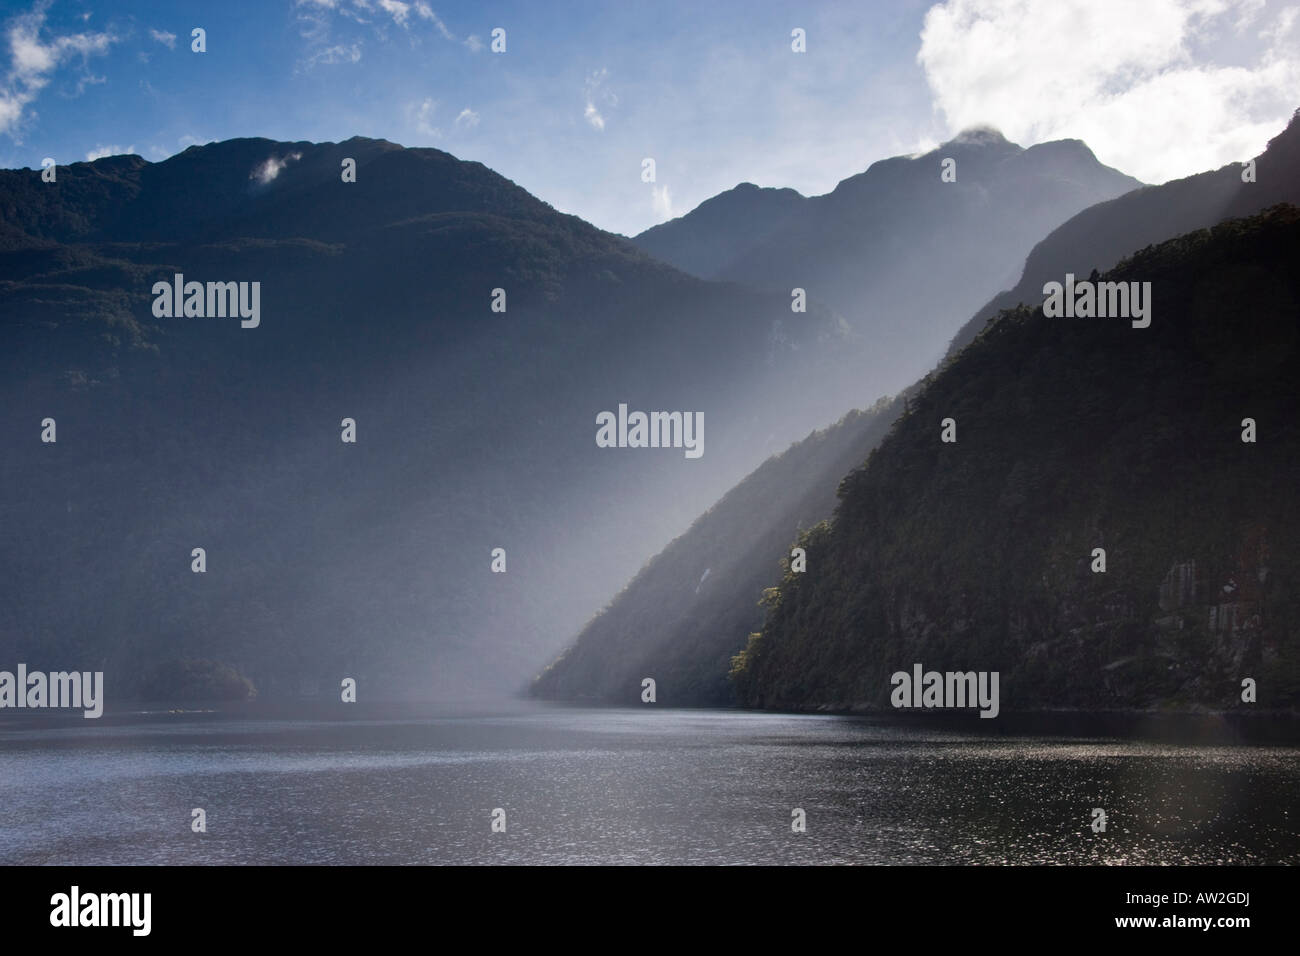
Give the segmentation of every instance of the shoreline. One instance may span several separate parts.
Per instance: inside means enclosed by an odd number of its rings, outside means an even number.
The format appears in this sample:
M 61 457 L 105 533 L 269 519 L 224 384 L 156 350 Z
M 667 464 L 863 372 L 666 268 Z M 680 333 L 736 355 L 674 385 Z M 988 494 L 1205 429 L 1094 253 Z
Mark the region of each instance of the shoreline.
M 118 727 L 144 723 L 162 725 L 172 721 L 274 721 L 286 723 L 455 720 L 589 710 L 647 711 L 745 716 L 836 717 L 979 736 L 1038 736 L 1054 738 L 1104 737 L 1196 744 L 1264 743 L 1300 747 L 1300 713 L 1282 710 L 1186 711 L 1117 709 L 1105 711 L 1061 708 L 1035 711 L 1004 711 L 994 720 L 981 719 L 975 710 L 955 711 L 812 707 L 801 709 L 639 705 L 617 705 L 595 702 L 544 701 L 510 697 L 461 701 L 370 701 L 346 704 L 322 699 L 224 702 L 120 702 L 92 720 L 63 710 L 0 712 L 0 732 L 85 730 L 92 733 L 98 727 Z

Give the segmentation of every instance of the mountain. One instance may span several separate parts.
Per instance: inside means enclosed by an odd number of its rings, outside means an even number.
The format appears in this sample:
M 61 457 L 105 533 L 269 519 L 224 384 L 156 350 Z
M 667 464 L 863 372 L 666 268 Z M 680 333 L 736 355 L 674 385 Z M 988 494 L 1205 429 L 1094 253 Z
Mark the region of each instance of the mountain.
M 855 335 L 850 345 L 859 374 L 873 385 L 873 395 L 899 391 L 935 364 L 964 316 L 1013 283 L 1034 243 L 1077 212 L 1141 186 L 1138 181 L 1100 163 L 1082 141 L 1062 140 L 1022 149 L 991 129 L 971 129 L 924 155 L 885 159 L 841 182 L 829 194 L 806 198 L 790 190 L 760 189 L 748 183 L 710 199 L 683 217 L 648 230 L 632 240 L 641 248 L 693 274 L 789 294 L 796 287 L 842 316 Z M 951 160 L 955 181 L 943 181 L 944 161 Z
M 723 681 L 724 661 L 744 647 L 745 635 L 760 628 L 759 596 L 781 577 L 777 567 L 788 553 L 794 529 L 808 529 L 832 515 L 834 500 L 831 493 L 845 475 L 865 460 L 924 380 L 912 386 L 871 419 L 852 416 L 809 440 L 807 446 L 766 463 L 697 522 L 690 531 L 652 561 L 580 635 L 567 652 L 537 679 L 533 693 L 548 697 L 618 701 L 639 687 L 640 673 L 664 675 L 659 698 L 687 706 L 730 702 L 733 690 Z M 1134 250 L 1153 233 L 1153 222 L 1172 229 L 1175 222 L 1217 223 L 1216 212 L 1232 207 L 1248 214 L 1260 211 L 1256 203 L 1295 195 L 1300 163 L 1294 143 L 1297 124 L 1293 122 L 1256 161 L 1257 172 L 1267 177 L 1268 189 L 1242 183 L 1240 164 L 1159 187 L 1145 187 L 1082 212 L 1034 249 L 1016 292 L 1003 293 L 968 321 L 950 350 L 953 355 L 985 326 L 988 308 L 1042 300 L 1042 283 L 1073 269 L 1082 278 L 1089 274 L 1092 262 L 1118 260 L 1120 252 L 1100 261 L 1090 250 L 1089 240 L 1102 239 L 1095 247 Z M 694 594 L 697 577 L 710 565 L 715 570 Z M 1048 254 L 1056 247 L 1083 253 Z M 774 503 L 770 506 L 752 504 L 759 496 Z M 816 454 L 834 447 L 834 455 Z
M 1242 708 L 1243 679 L 1256 680 L 1260 709 L 1295 709 L 1300 703 L 1300 648 L 1293 623 L 1300 614 L 1300 518 L 1293 491 L 1300 460 L 1300 209 L 1285 205 L 1145 248 L 1102 275 L 1102 281 L 1150 283 L 1151 325 L 1139 329 L 1127 318 L 1048 318 L 1041 307 L 1006 312 L 928 381 L 866 463 L 844 479 L 833 519 L 803 534 L 808 571 L 787 574 L 767 600 L 765 624 L 735 663 L 738 692 L 747 706 L 787 709 L 889 709 L 890 673 L 922 664 L 927 671 L 999 671 L 1002 709 Z M 940 440 L 943 420 L 955 420 L 956 442 Z M 1250 418 L 1257 440 L 1245 441 Z
M 780 571 L 779 555 L 795 541 L 800 531 L 821 521 L 832 511 L 840 478 L 864 459 L 904 407 L 901 399 L 883 399 L 869 410 L 851 412 L 834 425 L 818 431 L 762 464 L 648 563 L 580 633 L 572 645 L 535 680 L 530 693 L 544 699 L 622 704 L 638 702 L 643 678 L 654 677 L 658 704 L 725 707 L 734 703 L 734 692 L 727 675 L 730 661 L 763 620 L 757 597 Z
M 738 258 L 751 253 L 804 210 L 810 200 L 791 188 L 761 188 L 751 183 L 744 183 L 706 200 L 688 214 L 650 228 L 632 239 L 637 246 L 654 256 L 686 272 L 705 278 L 718 278 Z
M 358 138 L 334 145 L 242 139 L 193 148 L 156 165 L 133 155 L 59 167 L 53 183 L 34 170 L 0 170 L 0 470 L 1 658 L 53 670 L 102 667 L 115 697 L 159 683 L 147 670 L 160 662 L 199 661 L 216 674 L 232 666 L 270 697 L 332 687 L 353 675 L 363 696 L 449 696 L 517 689 L 652 554 L 764 458 L 861 400 L 856 392 L 804 385 L 851 381 L 839 320 L 819 306 L 792 316 L 788 298 L 689 277 L 575 217 L 563 215 L 489 169 L 439 151 Z M 597 448 L 597 414 L 627 408 L 703 414 L 702 457 L 678 448 Z M 242 283 L 257 318 L 160 315 L 175 275 L 203 283 Z M 227 306 L 223 289 L 206 288 L 195 310 Z M 494 548 L 505 549 L 505 573 L 492 572 Z M 206 571 L 192 571 L 194 548 L 205 549 Z M 345 419 L 355 420 L 356 443 L 342 442 Z M 355 183 L 342 176 L 346 159 L 355 160 Z
M 1047 234 L 1030 252 L 1017 284 L 991 298 L 957 333 L 948 350 L 949 357 L 973 340 L 989 319 L 1005 309 L 1041 302 L 1045 282 L 1060 281 L 1067 272 L 1086 277 L 1093 269 L 1106 270 L 1136 250 L 1188 232 L 1209 227 L 1226 219 L 1246 217 L 1280 203 L 1300 204 L 1300 109 L 1284 130 L 1271 140 L 1263 153 L 1252 161 L 1254 181 L 1246 182 L 1244 164 L 1236 163 L 1157 186 L 1146 186 L 1084 210 Z

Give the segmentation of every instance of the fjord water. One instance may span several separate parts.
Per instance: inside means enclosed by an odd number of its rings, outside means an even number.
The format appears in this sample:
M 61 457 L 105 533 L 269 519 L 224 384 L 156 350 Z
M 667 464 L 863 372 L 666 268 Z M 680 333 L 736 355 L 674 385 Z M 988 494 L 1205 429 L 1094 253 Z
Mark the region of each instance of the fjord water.
M 1013 736 L 902 720 L 657 709 L 585 710 L 528 707 L 498 713 L 412 719 L 276 720 L 185 714 L 140 714 L 100 726 L 0 727 L 0 862 L 10 864 L 457 863 L 762 864 L 789 863 L 1300 863 L 1300 748 L 1232 743 L 1194 746 L 1100 737 Z M 1107 811 L 1107 831 L 1094 834 L 1089 826 L 1094 806 Z M 207 833 L 191 833 L 191 810 L 206 811 Z M 807 833 L 791 832 L 791 810 L 806 810 Z M 491 833 L 492 811 L 505 809 L 506 833 Z

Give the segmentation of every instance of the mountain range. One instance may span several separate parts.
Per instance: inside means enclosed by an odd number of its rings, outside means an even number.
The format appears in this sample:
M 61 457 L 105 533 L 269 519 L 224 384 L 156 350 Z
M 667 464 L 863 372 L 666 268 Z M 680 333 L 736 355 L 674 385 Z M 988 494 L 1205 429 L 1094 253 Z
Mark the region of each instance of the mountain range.
M 1048 317 L 1041 305 L 1005 312 L 909 401 L 905 414 L 862 466 L 845 477 L 833 518 L 801 535 L 808 570 L 788 573 L 765 598 L 766 618 L 733 665 L 742 705 L 783 709 L 886 710 L 893 704 L 891 674 L 912 671 L 999 673 L 1002 710 L 1250 709 L 1293 710 L 1300 702 L 1300 652 L 1293 623 L 1300 612 L 1300 516 L 1292 490 L 1300 467 L 1300 270 L 1300 208 L 1281 204 L 1252 218 L 1231 220 L 1142 250 L 1101 275 L 1101 281 L 1151 283 L 1152 323 L 1143 329 L 1124 319 Z
M 658 546 L 769 452 L 842 411 L 838 399 L 796 385 L 835 374 L 840 324 L 822 308 L 791 317 L 787 298 L 690 278 L 573 216 L 562 215 L 490 170 L 440 152 L 363 139 L 325 145 L 239 140 L 193 148 L 158 165 L 124 156 L 60 168 L 52 184 L 30 169 L 0 172 L 0 365 L 6 454 L 0 464 L 6 593 L 0 620 L 0 652 L 60 669 L 83 660 L 103 665 L 125 695 L 155 660 L 205 658 L 235 665 L 271 696 L 352 673 L 376 694 L 460 695 L 511 690 Z M 705 455 L 691 461 L 678 449 L 600 449 L 595 417 L 621 405 L 703 413 Z M 258 283 L 261 322 L 253 329 L 230 317 L 158 317 L 153 288 L 184 281 Z M 206 571 L 191 571 L 193 548 L 206 549 Z M 493 549 L 506 550 L 506 573 L 492 572 Z M 356 444 L 342 442 L 344 419 L 356 422 Z M 44 420 L 57 423 L 56 442 L 41 441 Z M 356 182 L 343 181 L 343 160 L 356 160 Z
M 121 694 L 157 686 L 198 658 L 231 667 L 273 698 L 357 675 L 372 695 L 460 696 L 513 690 L 556 652 L 643 563 L 767 456 L 886 390 L 864 361 L 889 333 L 859 316 L 851 328 L 812 278 L 807 311 L 793 311 L 790 289 L 700 279 L 653 258 L 628 241 L 554 209 L 489 169 L 439 151 L 358 138 L 335 145 L 244 139 L 193 147 L 159 164 L 124 155 L 57 168 L 53 183 L 34 170 L 0 171 L 0 426 L 12 451 L 0 464 L 7 599 L 0 610 L 0 653 L 55 670 L 86 659 L 116 675 Z M 1047 224 L 1130 183 L 1071 148 L 1020 150 L 991 135 L 955 142 L 960 185 L 946 184 L 910 159 L 877 164 L 833 202 L 810 202 L 838 229 L 865 235 L 886 226 L 875 211 L 913 201 L 937 233 L 1016 231 L 1026 203 Z M 692 460 L 676 449 L 598 448 L 596 416 L 621 408 L 702 414 L 704 455 Z M 256 284 L 260 303 L 256 328 L 233 317 L 166 316 L 154 289 L 181 282 Z M 1003 168 L 1024 170 L 1036 183 L 1007 207 L 977 198 L 1006 179 Z M 979 262 L 998 276 L 1017 269 L 1020 256 L 989 240 Z M 941 341 L 986 297 L 979 284 L 960 291 Z M 875 292 L 883 301 L 899 298 L 906 277 L 893 276 Z M 887 252 L 888 244 L 860 248 L 864 261 Z M 57 423 L 57 441 L 41 441 L 47 419 Z M 357 441 L 340 440 L 352 421 Z
M 631 242 L 559 212 L 487 168 L 441 152 L 358 138 L 334 145 L 245 139 L 194 147 L 159 164 L 126 155 L 58 168 L 55 183 L 33 170 L 0 170 L 0 429 L 11 452 L 0 461 L 0 571 L 8 582 L 0 616 L 0 653 L 36 668 L 102 667 L 119 695 L 147 694 L 206 658 L 234 688 L 246 679 L 271 698 L 311 692 L 353 675 L 366 695 L 458 697 L 513 691 L 590 622 L 574 649 L 547 672 L 551 696 L 618 700 L 630 676 L 657 667 L 669 702 L 721 702 L 731 693 L 725 670 L 762 619 L 756 598 L 778 577 L 795 536 L 830 515 L 836 486 L 882 439 L 921 386 L 847 416 L 919 375 L 969 317 L 1021 271 L 1032 239 L 1136 185 L 1073 141 L 1021 149 L 988 130 L 972 130 L 925 156 L 880 161 L 823 198 L 741 187 Z M 701 415 L 704 455 L 694 459 L 677 448 L 599 447 L 596 416 L 626 409 Z M 234 316 L 160 315 L 158 291 L 177 281 L 255 285 L 261 298 L 256 328 Z M 793 287 L 806 288 L 807 311 L 791 309 Z M 956 182 L 939 178 L 945 158 L 955 159 Z M 764 459 L 817 428 L 825 428 L 763 465 Z M 593 613 L 632 578 L 603 615 Z
M 799 533 L 830 519 L 835 506 L 834 491 L 844 477 L 859 468 L 913 400 L 934 379 L 932 374 L 867 413 L 856 413 L 761 466 L 644 569 L 535 682 L 534 693 L 550 698 L 633 702 L 642 676 L 664 675 L 658 683 L 659 698 L 680 704 L 715 705 L 733 700 L 733 686 L 722 678 L 726 662 L 745 647 L 745 634 L 763 631 L 759 599 L 772 600 L 782 579 L 799 582 L 788 571 L 790 551 Z M 1087 278 L 1095 266 L 1111 266 L 1157 239 L 1179 234 L 1183 226 L 1211 226 L 1226 216 L 1255 213 L 1280 201 L 1300 205 L 1299 123 L 1295 119 L 1255 162 L 1256 182 L 1243 182 L 1241 163 L 1157 187 L 1144 187 L 1086 210 L 1053 231 L 1030 252 L 1020 283 L 975 313 L 952 343 L 948 363 L 999 313 L 992 309 L 1042 303 L 1044 281 L 1061 280 L 1069 270 Z M 850 706 L 880 699 L 875 691 L 863 697 L 743 697 L 748 703 L 778 706 Z M 782 668 L 767 669 L 765 680 L 799 680 L 807 665 L 786 659 Z M 953 515 L 949 532 L 954 534 L 973 519 Z M 1059 398 L 1046 394 L 1023 400 L 1053 405 Z M 1052 480 L 1065 485 L 1071 478 L 1044 466 Z M 857 586 L 837 576 L 842 598 Z M 846 643 L 866 640 L 866 634 L 839 636 Z M 801 640 L 820 647 L 818 634 L 805 634 Z M 707 566 L 714 570 L 701 584 L 694 583 Z M 1078 400 L 1093 404 L 1097 398 L 1078 391 Z M 1133 690 L 1123 704 L 1133 704 L 1141 695 Z M 867 542 L 858 539 L 852 546 L 861 552 Z
M 1022 148 L 989 128 L 972 128 L 925 154 L 887 158 L 844 180 L 826 195 L 804 197 L 790 189 L 761 189 L 747 182 L 707 201 L 686 215 L 648 230 L 632 239 L 640 248 L 692 274 L 775 291 L 803 288 L 811 299 L 828 305 L 856 333 L 854 363 L 860 377 L 876 386 L 876 396 L 901 390 L 935 364 L 952 336 L 953 317 L 970 315 L 969 297 L 984 302 L 1013 283 L 1034 243 L 1076 213 L 1141 186 L 1139 181 L 1101 163 L 1081 140 L 1059 140 Z

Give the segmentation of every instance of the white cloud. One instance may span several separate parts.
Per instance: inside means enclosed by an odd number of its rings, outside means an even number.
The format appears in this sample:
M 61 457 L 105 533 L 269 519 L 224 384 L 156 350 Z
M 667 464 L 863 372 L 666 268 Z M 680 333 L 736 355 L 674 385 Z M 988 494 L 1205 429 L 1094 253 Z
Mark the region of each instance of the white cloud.
M 479 114 L 466 106 L 457 116 L 453 124 L 458 127 L 473 128 L 479 124 Z
M 413 123 L 418 131 L 427 137 L 442 137 L 442 130 L 432 125 L 433 116 L 437 108 L 437 102 L 431 98 L 425 98 L 414 110 Z
M 422 18 L 431 22 L 442 36 L 445 39 L 457 42 L 457 38 L 450 30 L 443 21 L 430 7 L 427 3 L 417 0 L 415 7 L 417 14 Z
M 413 7 L 419 17 L 432 23 L 442 37 L 446 40 L 459 43 L 465 46 L 472 52 L 476 53 L 482 50 L 485 45 L 477 35 L 472 34 L 463 39 L 458 38 L 424 0 L 415 0 Z
M 400 26 L 405 27 L 411 8 L 411 4 L 403 2 L 400 0 L 378 0 L 380 8 L 391 15 L 394 21 Z
M 151 37 L 156 41 L 166 46 L 170 49 L 175 49 L 176 41 L 176 34 L 170 32 L 151 29 L 149 31 Z
M 107 77 L 102 75 L 96 75 L 89 73 L 84 73 L 78 80 L 73 95 L 80 96 L 88 86 L 95 85 L 100 85 L 107 82 Z
M 604 88 L 604 83 L 608 76 L 608 70 L 603 68 L 590 74 L 584 84 L 584 95 L 585 105 L 583 115 L 587 122 L 596 130 L 603 131 L 605 127 L 605 120 L 596 104 L 598 100 L 604 105 L 611 107 L 617 105 L 617 97 L 610 91 Z
M 332 16 L 339 15 L 364 23 L 369 22 L 365 16 L 356 9 L 348 6 L 345 0 L 294 0 L 297 21 L 300 25 L 300 35 L 312 45 L 324 45 L 330 42 Z M 369 3 L 357 3 L 362 10 L 369 10 Z
M 28 106 L 37 99 L 41 91 L 50 81 L 52 74 L 65 62 L 80 59 L 84 67 L 91 56 L 105 54 L 118 38 L 109 33 L 81 33 L 44 37 L 45 15 L 48 3 L 38 3 L 32 10 L 9 21 L 6 32 L 11 58 L 8 72 L 0 88 L 0 132 L 14 136 Z M 82 78 L 76 90 L 78 94 L 96 77 Z
M 303 37 L 313 43 L 329 43 L 331 16 L 345 17 L 358 23 L 373 23 L 372 17 L 367 16 L 381 10 L 380 22 L 374 24 L 374 29 L 382 38 L 386 37 L 382 13 L 408 33 L 416 18 L 429 23 L 443 39 L 460 44 L 475 53 L 484 47 L 484 42 L 476 35 L 472 34 L 463 39 L 456 36 L 426 0 L 294 0 Z
M 135 146 L 131 145 L 124 147 L 116 145 L 98 145 L 94 148 L 86 153 L 86 160 L 92 162 L 98 159 L 110 156 L 133 154 L 135 151 Z
M 417 13 L 421 18 L 434 22 L 444 36 L 449 39 L 455 39 L 443 22 L 427 3 L 420 0 L 416 0 L 414 7 Z
M 673 218 L 672 203 L 669 187 L 665 185 L 652 187 L 651 199 L 654 212 L 659 221 L 666 221 Z
M 1261 17 L 1259 0 L 1103 0 L 946 0 L 926 12 L 917 59 L 926 74 L 936 108 L 944 114 L 951 132 L 979 123 L 989 123 L 1023 145 L 1059 138 L 1081 138 L 1107 163 L 1148 182 L 1159 182 L 1255 156 L 1290 117 L 1300 80 L 1300 46 L 1294 33 L 1296 15 L 1284 10 L 1260 30 L 1251 62 L 1215 62 L 1207 51 L 1242 47 L 1242 32 Z
M 301 159 L 302 154 L 298 152 L 293 152 L 282 157 L 270 156 L 250 172 L 249 179 L 255 179 L 260 185 L 265 185 L 274 180 L 289 163 Z
M 346 44 L 338 44 L 318 50 L 299 64 L 298 71 L 305 71 L 318 64 L 355 63 L 361 59 L 362 55 L 361 48 L 359 43 Z
M 1275 22 L 1260 32 L 1259 38 L 1276 42 L 1285 38 L 1292 33 L 1295 28 L 1297 20 L 1300 15 L 1300 7 L 1286 7 L 1279 12 Z

